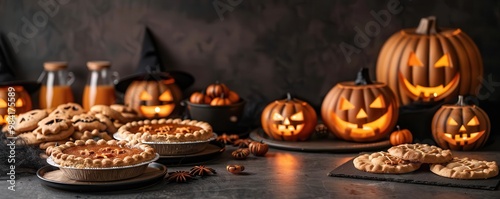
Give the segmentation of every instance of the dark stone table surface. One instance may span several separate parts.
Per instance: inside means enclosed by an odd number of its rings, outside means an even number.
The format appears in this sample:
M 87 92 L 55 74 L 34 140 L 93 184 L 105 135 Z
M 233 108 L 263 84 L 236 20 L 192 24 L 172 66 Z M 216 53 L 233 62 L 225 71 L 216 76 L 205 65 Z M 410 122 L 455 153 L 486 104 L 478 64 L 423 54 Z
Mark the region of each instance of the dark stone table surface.
M 218 175 L 195 180 L 188 183 L 181 184 L 162 181 L 154 185 L 138 189 L 107 192 L 90 193 L 82 192 L 72 192 L 60 190 L 42 185 L 36 175 L 26 175 L 18 176 L 15 192 L 7 190 L 8 183 L 4 180 L 0 181 L 0 185 L 4 190 L 0 192 L 0 198 L 14 198 L 18 199 L 29 198 L 153 198 L 378 198 L 452 198 L 456 199 L 463 198 L 500 198 L 500 193 L 498 189 L 494 191 L 436 186 L 356 179 L 329 177 L 327 173 L 356 156 L 358 153 L 316 153 L 294 152 L 275 149 L 271 149 L 266 157 L 256 157 L 251 155 L 245 160 L 234 160 L 229 153 L 237 148 L 228 146 L 226 151 L 219 157 L 205 164 L 217 170 Z M 495 140 L 480 151 L 468 152 L 457 152 L 454 154 L 488 157 L 492 159 L 500 159 L 500 142 L 497 135 Z M 225 170 L 226 164 L 241 164 L 245 166 L 246 175 L 233 175 Z M 168 167 L 168 171 L 189 170 L 192 166 L 181 166 L 179 167 Z

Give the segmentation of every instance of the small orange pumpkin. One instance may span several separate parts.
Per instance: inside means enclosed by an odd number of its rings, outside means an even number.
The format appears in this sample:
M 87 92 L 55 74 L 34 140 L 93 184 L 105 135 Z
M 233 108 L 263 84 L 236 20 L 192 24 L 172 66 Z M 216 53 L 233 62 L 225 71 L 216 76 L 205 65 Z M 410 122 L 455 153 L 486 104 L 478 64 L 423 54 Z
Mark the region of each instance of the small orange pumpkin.
M 403 129 L 401 130 L 398 125 L 397 128 L 398 130 L 393 132 L 390 136 L 390 143 L 394 146 L 396 146 L 402 144 L 409 144 L 413 142 L 413 137 L 411 132 L 407 129 Z
M 239 102 L 240 101 L 240 97 L 239 96 L 236 92 L 232 91 L 231 92 L 230 90 L 227 98 L 233 103 Z
M 224 84 L 217 81 L 216 82 L 216 83 L 209 85 L 206 89 L 206 93 L 209 97 L 214 98 L 219 97 L 223 94 L 228 97 L 230 89 Z
M 196 104 L 210 104 L 210 103 L 212 100 L 212 98 L 207 95 L 206 95 L 204 91 L 200 92 L 194 92 L 190 97 L 190 102 Z
M 230 100 L 223 95 L 225 94 L 223 94 L 219 97 L 215 97 L 210 103 L 211 106 L 223 106 L 232 104 Z
M 266 156 L 264 155 L 268 152 L 269 146 L 261 141 L 262 142 L 251 142 L 248 147 L 248 148 L 250 152 L 251 153 L 256 156 Z

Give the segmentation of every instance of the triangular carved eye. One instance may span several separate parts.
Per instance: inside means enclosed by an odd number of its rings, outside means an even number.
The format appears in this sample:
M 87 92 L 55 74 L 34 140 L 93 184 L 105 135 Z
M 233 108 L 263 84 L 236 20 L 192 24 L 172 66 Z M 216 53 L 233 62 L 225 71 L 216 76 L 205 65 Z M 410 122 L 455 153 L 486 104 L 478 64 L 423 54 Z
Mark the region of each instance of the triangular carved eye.
M 301 111 L 297 113 L 296 113 L 290 117 L 290 120 L 295 121 L 303 121 L 304 119 L 303 112 Z
M 383 98 L 380 94 L 369 106 L 371 108 L 385 108 L 385 103 Z
M 160 95 L 159 100 L 162 101 L 172 101 L 173 99 L 171 94 L 168 90 L 164 92 Z
M 434 67 L 438 68 L 439 67 L 452 67 L 450 59 L 448 52 L 447 54 L 444 54 L 434 65 Z
M 277 113 L 274 113 L 273 116 L 273 120 L 276 121 L 283 121 L 284 119 L 284 118 L 281 114 Z
M 459 124 L 454 120 L 454 119 L 450 117 L 451 118 L 449 118 L 447 123 L 449 124 L 447 125 L 451 125 L 455 126 Z
M 355 106 L 348 101 L 348 100 L 343 97 L 342 97 L 338 108 L 341 110 L 347 110 L 355 108 Z
M 16 101 L 15 106 L 18 107 L 23 107 L 24 105 L 24 100 L 21 98 L 20 98 Z
M 478 116 L 474 116 L 467 124 L 467 126 L 477 126 L 479 125 L 479 121 L 477 117 Z
M 0 108 L 6 108 L 7 106 L 7 104 L 5 100 L 1 98 L 0 99 Z
M 422 67 L 423 65 L 419 58 L 418 58 L 414 52 L 411 52 L 408 60 L 408 64 L 406 65 L 411 66 L 417 66 Z
M 146 91 L 142 91 L 139 97 L 140 101 L 141 100 L 147 101 L 152 100 L 152 96 L 147 92 Z

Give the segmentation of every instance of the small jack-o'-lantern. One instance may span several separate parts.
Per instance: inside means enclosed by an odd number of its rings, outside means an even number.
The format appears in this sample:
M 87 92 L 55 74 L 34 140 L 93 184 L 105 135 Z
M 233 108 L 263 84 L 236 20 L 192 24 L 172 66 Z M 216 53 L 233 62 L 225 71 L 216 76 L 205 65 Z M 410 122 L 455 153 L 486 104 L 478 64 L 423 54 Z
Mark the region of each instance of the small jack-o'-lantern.
M 431 103 L 444 100 L 449 101 L 455 99 L 458 95 L 473 94 L 480 84 L 480 79 L 476 78 L 481 75 L 483 71 L 483 63 L 478 49 L 470 37 L 459 29 L 440 29 L 436 27 L 436 17 L 428 17 L 421 20 L 418 28 L 409 29 L 405 29 L 390 37 L 380 51 L 377 64 L 377 80 L 386 83 L 395 93 L 401 104 L 406 105 L 416 101 L 427 103 Z
M 261 117 L 261 121 L 263 129 L 269 137 L 277 140 L 294 141 L 303 141 L 309 139 L 314 129 L 317 122 L 317 118 L 316 113 L 312 107 L 306 102 L 296 99 L 292 99 L 291 95 L 288 92 L 287 99 L 277 100 L 268 105 L 263 111 Z
M 432 133 L 435 141 L 441 148 L 456 150 L 474 150 L 483 146 L 486 142 L 490 133 L 490 121 L 486 113 L 480 108 L 474 105 L 468 105 L 464 104 L 462 96 L 459 96 L 458 104 L 452 105 L 443 105 L 435 114 L 432 121 Z
M 2 86 L 0 89 L 0 125 L 8 123 L 8 119 L 9 115 L 17 115 L 31 110 L 32 106 L 32 102 L 31 101 L 30 96 L 26 90 L 21 86 Z
M 393 128 L 396 123 L 398 115 L 398 108 L 396 99 L 394 94 L 386 84 L 378 82 L 371 82 L 367 69 L 363 68 L 358 74 L 358 77 L 355 82 L 343 82 L 336 85 L 325 97 L 321 109 L 322 116 L 324 124 L 333 132 L 336 137 L 349 141 L 364 142 L 369 142 L 379 140 L 385 137 Z
M 141 115 L 147 118 L 157 118 L 170 116 L 179 105 L 182 98 L 182 93 L 179 87 L 175 84 L 175 80 L 171 77 L 166 79 L 158 80 L 153 80 L 133 81 L 129 86 L 125 94 L 125 99 L 124 97 L 125 104 L 131 107 Z

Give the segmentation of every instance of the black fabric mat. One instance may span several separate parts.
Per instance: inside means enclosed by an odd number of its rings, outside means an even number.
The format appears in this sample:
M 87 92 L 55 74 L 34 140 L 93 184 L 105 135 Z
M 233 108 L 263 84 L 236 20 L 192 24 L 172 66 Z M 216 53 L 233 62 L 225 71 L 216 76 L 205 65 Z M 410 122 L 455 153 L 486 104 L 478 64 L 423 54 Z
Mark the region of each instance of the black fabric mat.
M 491 190 L 495 190 L 498 185 L 500 181 L 500 174 L 493 178 L 481 180 L 462 180 L 446 178 L 437 175 L 433 173 L 429 170 L 429 165 L 423 164 L 419 170 L 410 173 L 404 174 L 380 174 L 370 173 L 358 170 L 354 167 L 353 162 L 353 158 L 347 162 L 328 173 L 328 176 L 337 177 L 351 178 L 372 180 L 387 181 L 406 183 L 420 184 L 440 186 L 456 187 L 478 189 Z

